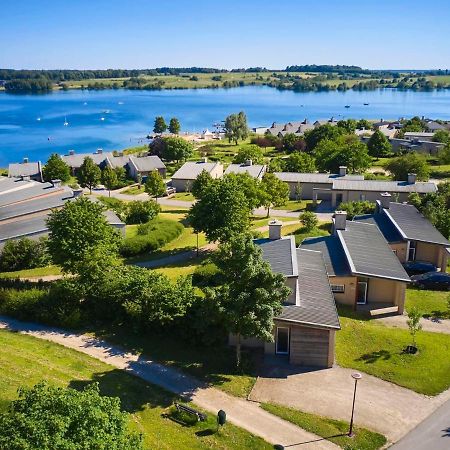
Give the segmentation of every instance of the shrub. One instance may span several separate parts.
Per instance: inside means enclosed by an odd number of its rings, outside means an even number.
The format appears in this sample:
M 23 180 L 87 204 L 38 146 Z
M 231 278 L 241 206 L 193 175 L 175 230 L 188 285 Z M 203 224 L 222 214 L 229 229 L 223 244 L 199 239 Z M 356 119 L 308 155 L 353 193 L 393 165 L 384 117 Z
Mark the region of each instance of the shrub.
M 36 241 L 26 238 L 21 239 L 16 241 L 13 240 L 7 241 L 0 256 L 0 271 L 14 271 L 26 269 L 30 269 L 38 267 L 42 267 L 50 263 L 50 257 L 47 250 L 45 237 Z
M 146 201 L 133 201 L 128 204 L 126 215 L 126 224 L 142 224 L 152 220 L 156 218 L 161 209 L 159 205 L 153 200 Z
M 305 229 L 305 231 L 312 231 L 318 224 L 318 220 L 316 214 L 310 211 L 306 211 L 301 214 L 300 215 L 300 221 Z
M 42 305 L 48 298 L 48 290 L 35 288 L 21 290 L 17 289 L 0 289 L 0 313 L 6 315 L 14 317 L 20 320 L 28 320 L 32 321 L 41 319 L 42 315 Z
M 339 209 L 347 212 L 347 217 L 351 220 L 356 216 L 366 214 L 370 214 L 374 212 L 376 204 L 374 202 L 364 201 L 355 201 L 351 202 L 344 202 L 340 204 Z
M 215 264 L 211 262 L 206 261 L 196 268 L 192 276 L 192 284 L 199 287 L 214 286 L 220 285 L 221 281 L 221 272 Z

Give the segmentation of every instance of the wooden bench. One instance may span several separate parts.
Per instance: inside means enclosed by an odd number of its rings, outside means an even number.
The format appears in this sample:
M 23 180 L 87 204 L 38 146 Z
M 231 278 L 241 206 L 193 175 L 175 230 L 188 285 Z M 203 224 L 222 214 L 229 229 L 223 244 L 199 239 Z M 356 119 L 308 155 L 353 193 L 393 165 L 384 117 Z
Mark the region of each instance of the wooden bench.
M 202 422 L 206 421 L 207 416 L 204 414 L 188 406 L 177 403 L 175 403 L 175 408 L 176 406 L 177 411 L 182 412 L 180 411 L 185 412 L 189 414 L 197 416 L 197 420 Z

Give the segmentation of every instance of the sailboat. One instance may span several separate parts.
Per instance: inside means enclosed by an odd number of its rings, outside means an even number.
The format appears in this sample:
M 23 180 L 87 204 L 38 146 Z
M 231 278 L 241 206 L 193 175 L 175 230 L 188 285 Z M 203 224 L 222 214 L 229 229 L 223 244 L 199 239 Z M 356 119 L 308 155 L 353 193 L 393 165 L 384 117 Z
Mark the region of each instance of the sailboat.
M 103 121 L 106 119 L 103 117 L 101 117 L 100 120 Z
M 41 121 L 41 118 L 39 117 L 38 116 L 36 120 L 38 121 Z
M 68 126 L 69 124 L 67 120 L 66 115 L 65 117 L 64 126 Z

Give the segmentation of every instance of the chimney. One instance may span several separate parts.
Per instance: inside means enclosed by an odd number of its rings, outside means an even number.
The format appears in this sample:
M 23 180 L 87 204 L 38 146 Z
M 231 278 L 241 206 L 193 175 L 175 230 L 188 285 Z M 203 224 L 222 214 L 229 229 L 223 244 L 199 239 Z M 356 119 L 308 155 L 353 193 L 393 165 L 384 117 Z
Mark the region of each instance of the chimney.
M 272 240 L 277 240 L 281 238 L 281 232 L 282 222 L 277 220 L 270 220 L 268 226 L 269 224 L 269 239 Z
M 72 156 L 76 153 L 75 152 L 74 150 L 69 150 L 69 155 Z
M 98 154 L 102 154 L 103 153 L 103 149 L 102 148 L 98 148 L 96 153 Z
M 347 212 L 345 211 L 335 211 L 334 218 L 334 232 L 338 231 L 339 230 L 346 230 Z
M 246 159 L 245 165 L 248 166 L 252 166 L 252 159 L 248 159 L 247 161 Z
M 83 192 L 83 190 L 81 189 L 73 189 L 73 198 L 77 198 L 81 196 L 82 196 Z
M 347 166 L 339 166 L 339 176 L 342 177 L 346 176 L 347 172 Z
M 380 203 L 382 208 L 385 209 L 389 209 L 390 205 L 391 198 L 391 194 L 387 192 L 379 194 L 381 195 Z
M 29 162 L 29 158 L 28 157 L 24 157 L 23 160 L 23 164 L 27 164 Z
M 21 178 L 22 181 L 29 181 L 31 180 L 29 175 L 23 175 Z
M 202 157 L 200 161 L 202 163 L 207 163 L 208 161 L 207 157 Z
M 408 173 L 408 184 L 415 184 L 416 182 L 417 175 L 414 173 Z
M 51 179 L 51 182 L 54 188 L 60 188 L 61 186 L 61 180 L 57 179 L 53 179 L 52 181 Z

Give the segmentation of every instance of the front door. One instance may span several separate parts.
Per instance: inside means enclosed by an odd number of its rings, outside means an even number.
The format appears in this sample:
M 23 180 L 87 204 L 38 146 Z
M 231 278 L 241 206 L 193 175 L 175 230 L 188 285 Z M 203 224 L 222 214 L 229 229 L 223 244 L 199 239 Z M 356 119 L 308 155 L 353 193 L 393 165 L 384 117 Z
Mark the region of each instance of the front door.
M 367 281 L 359 281 L 358 283 L 357 296 L 357 304 L 358 304 L 362 305 L 367 303 L 367 295 L 368 285 Z
M 289 354 L 289 328 L 287 327 L 277 327 L 276 340 L 276 354 L 285 355 Z

